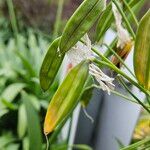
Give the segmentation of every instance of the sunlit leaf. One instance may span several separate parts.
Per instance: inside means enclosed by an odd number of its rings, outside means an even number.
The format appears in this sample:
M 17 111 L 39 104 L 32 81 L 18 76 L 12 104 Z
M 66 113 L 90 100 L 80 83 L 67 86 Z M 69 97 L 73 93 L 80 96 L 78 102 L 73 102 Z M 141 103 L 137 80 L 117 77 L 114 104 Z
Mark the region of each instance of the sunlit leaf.
M 27 127 L 27 122 L 26 113 L 25 106 L 23 104 L 19 107 L 18 114 L 18 126 L 17 127 L 19 138 L 22 138 L 25 134 Z

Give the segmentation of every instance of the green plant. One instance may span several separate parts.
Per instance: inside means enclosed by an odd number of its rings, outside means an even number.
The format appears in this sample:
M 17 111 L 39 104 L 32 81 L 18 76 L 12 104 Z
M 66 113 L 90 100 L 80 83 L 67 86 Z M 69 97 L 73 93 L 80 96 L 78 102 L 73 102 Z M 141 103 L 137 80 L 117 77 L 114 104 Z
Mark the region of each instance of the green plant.
M 6 42 L 1 39 L 0 56 L 0 87 L 1 91 L 0 102 L 0 128 L 1 126 L 0 135 L 0 149 L 10 149 L 13 147 L 17 147 L 13 149 L 30 149 L 28 147 L 35 148 L 31 146 L 37 146 L 36 150 L 37 149 L 41 149 L 42 145 L 44 146 L 43 139 L 41 132 L 41 123 L 42 115 L 46 110 L 48 104 L 47 99 L 52 96 L 57 86 L 58 82 L 55 82 L 51 89 L 50 93 L 43 94 L 39 84 L 38 79 L 39 74 L 40 64 L 42 60 L 44 52 L 42 50 L 46 48 L 47 43 L 43 37 L 37 35 L 31 30 L 29 30 L 26 37 L 22 35 L 18 34 L 18 39 L 19 47 L 15 43 L 15 39 L 13 38 L 8 40 L 8 43 L 4 43 Z
M 72 93 L 72 87 L 68 91 L 70 80 L 69 78 L 76 67 L 75 66 L 86 60 L 89 60 L 89 76 L 91 76 L 97 80 L 97 83 L 90 82 L 92 83 L 87 86 L 83 86 L 83 82 L 78 83 L 78 87 L 82 89 L 78 94 L 80 94 L 77 99 L 80 101 L 80 96 L 83 104 L 83 98 L 84 92 L 95 87 L 103 90 L 108 92 L 108 94 L 112 93 L 121 96 L 130 101 L 137 103 L 143 107 L 150 114 L 149 104 L 150 90 L 149 92 L 150 72 L 150 45 L 149 41 L 150 23 L 150 10 L 148 10 L 139 23 L 135 15 L 135 14 L 143 5 L 146 1 L 131 0 L 133 1 L 123 0 L 124 1 L 112 0 L 106 7 L 106 0 L 85 0 L 77 9 L 68 21 L 60 38 L 53 42 L 53 43 L 50 47 L 42 65 L 41 69 L 40 80 L 42 89 L 47 89 L 54 80 L 55 76 L 53 71 L 57 72 L 58 69 L 61 64 L 61 57 L 63 60 L 64 55 L 68 56 L 73 66 L 72 70 L 68 74 L 66 78 L 62 83 L 56 92 L 56 93 L 50 102 L 49 107 L 47 111 L 44 128 L 46 135 L 54 130 L 50 138 L 50 145 L 53 137 L 58 135 L 58 132 L 62 127 L 64 123 L 70 115 L 75 107 L 76 103 L 72 101 L 77 93 Z M 107 49 L 105 54 L 101 53 L 101 51 L 94 47 L 92 45 L 87 33 L 94 24 L 99 17 L 97 28 L 95 35 L 97 42 L 101 41 L 101 45 L 105 45 Z M 113 83 L 114 78 L 110 77 L 103 73 L 101 69 L 105 67 L 110 70 L 113 70 L 116 74 L 115 78 L 128 92 L 131 97 L 122 95 L 122 94 L 115 91 L 115 86 Z M 117 37 L 113 42 L 113 44 L 108 45 L 102 42 L 102 40 L 106 33 L 107 29 L 113 29 L 116 28 Z M 125 79 L 134 86 L 144 93 L 147 98 L 145 103 L 142 101 L 127 87 Z M 133 72 L 124 62 L 131 50 L 135 44 L 134 53 L 134 61 L 135 75 Z M 150 143 L 149 138 L 123 149 L 135 149 L 146 142 L 146 148 L 149 141 Z M 64 98 L 66 89 L 70 95 L 63 99 L 63 102 L 60 103 L 56 97 Z M 128 70 L 132 77 L 132 78 L 120 69 L 123 66 Z M 56 60 L 52 66 L 50 63 L 53 59 L 48 61 L 55 52 L 56 54 L 54 60 Z M 135 26 L 134 31 L 131 23 L 134 19 Z M 56 124 L 52 124 L 56 118 L 59 118 Z M 49 79 L 47 75 L 53 75 Z M 80 81 L 81 79 L 76 78 L 75 81 L 77 80 Z M 44 68 L 48 68 L 46 73 Z M 104 18 L 109 15 L 108 19 Z M 47 74 L 42 74 L 43 71 Z M 89 80 L 88 75 L 86 80 Z M 89 100 L 85 99 L 86 103 Z M 56 113 L 52 111 L 57 110 Z M 143 33 L 143 27 L 145 31 Z M 84 79 L 84 85 L 86 82 Z M 68 85 L 64 84 L 68 82 Z M 57 112 L 61 111 L 61 113 L 57 113 Z M 47 130 L 48 127 L 51 130 Z M 100 14 L 102 16 L 99 18 Z M 113 57 L 113 60 L 110 58 Z M 142 56 L 140 59 L 138 58 Z

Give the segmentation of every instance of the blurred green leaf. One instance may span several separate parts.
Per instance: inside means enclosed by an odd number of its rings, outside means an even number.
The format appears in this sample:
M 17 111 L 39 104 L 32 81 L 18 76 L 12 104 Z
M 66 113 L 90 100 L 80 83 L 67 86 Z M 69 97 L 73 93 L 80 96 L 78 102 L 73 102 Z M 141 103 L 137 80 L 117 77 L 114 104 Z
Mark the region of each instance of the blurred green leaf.
M 3 105 L 12 110 L 17 110 L 18 106 L 17 105 L 10 102 L 2 98 L 1 100 L 2 104 L 5 104 Z
M 14 142 L 16 140 L 10 132 L 9 133 L 5 133 L 4 135 L 0 137 L 0 149 L 2 149 L 10 143 Z
M 26 94 L 28 93 L 22 92 L 22 97 L 26 110 L 26 112 L 28 125 L 27 129 L 28 127 L 29 140 L 30 146 L 29 146 L 30 148 L 28 149 L 33 150 L 42 150 L 42 136 L 41 132 L 40 123 L 37 111 L 35 109 L 30 101 L 30 99 L 28 95 Z
M 30 101 L 35 109 L 38 111 L 40 110 L 40 102 L 37 98 L 36 96 L 29 94 L 28 96 Z
M 32 64 L 30 64 L 30 63 L 26 57 L 21 54 L 21 52 L 17 51 L 16 53 L 21 60 L 23 65 L 28 72 L 30 76 L 31 77 L 37 76 L 36 75 L 36 73 Z
M 27 120 L 25 107 L 23 104 L 19 107 L 18 114 L 18 122 L 17 129 L 19 138 L 22 138 L 25 134 L 27 127 Z
M 130 145 L 126 147 L 121 149 L 122 150 L 137 150 L 140 149 L 145 150 L 147 149 L 143 148 L 147 146 L 144 144 L 150 143 L 150 139 L 148 138 L 146 138 L 140 141 Z
M 19 144 L 10 144 L 3 150 L 18 150 L 19 148 Z
M 7 113 L 8 113 L 9 110 L 7 109 L 0 109 L 0 118 Z
M 1 98 L 7 100 L 8 102 L 12 102 L 14 99 L 21 91 L 26 85 L 27 84 L 21 83 L 14 83 L 10 85 L 3 91 L 2 95 L 1 93 Z
M 29 150 L 29 141 L 28 137 L 25 137 L 23 140 L 23 150 Z

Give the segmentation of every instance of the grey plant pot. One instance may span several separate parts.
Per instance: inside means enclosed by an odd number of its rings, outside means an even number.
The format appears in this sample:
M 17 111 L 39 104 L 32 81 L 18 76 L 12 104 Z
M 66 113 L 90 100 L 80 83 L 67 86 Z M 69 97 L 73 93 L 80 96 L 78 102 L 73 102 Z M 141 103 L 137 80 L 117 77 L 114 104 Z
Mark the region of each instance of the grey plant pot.
M 106 93 L 99 91 L 95 90 L 94 95 L 88 107 L 87 108 L 87 112 L 93 117 L 94 121 L 93 125 L 88 118 L 86 118 L 81 108 L 76 133 L 74 143 L 77 144 L 87 144 L 91 146 L 94 150 L 118 150 L 119 146 L 117 140 L 118 140 L 124 144 L 125 146 L 129 144 L 131 140 L 133 132 L 139 116 L 141 108 L 136 104 L 132 103 L 112 94 L 110 96 Z M 138 92 L 134 89 L 133 89 L 136 93 Z M 124 91 L 120 89 L 121 93 L 122 92 Z M 127 92 L 123 94 L 127 95 Z

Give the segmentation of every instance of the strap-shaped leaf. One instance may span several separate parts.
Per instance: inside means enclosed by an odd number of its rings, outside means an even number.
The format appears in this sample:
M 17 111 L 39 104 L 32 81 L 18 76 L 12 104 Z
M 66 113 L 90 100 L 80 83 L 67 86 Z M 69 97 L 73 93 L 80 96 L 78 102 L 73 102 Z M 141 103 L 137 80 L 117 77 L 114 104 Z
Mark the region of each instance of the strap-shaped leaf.
M 135 74 L 139 83 L 147 89 L 150 90 L 150 9 L 141 20 L 139 26 L 136 37 L 135 45 L 134 56 L 134 66 Z
M 27 122 L 26 113 L 25 106 L 23 104 L 19 107 L 18 114 L 18 124 L 17 129 L 19 138 L 21 138 L 25 135 L 27 127 Z
M 79 100 L 79 97 L 81 92 L 83 88 L 88 75 L 89 62 L 85 61 L 83 62 L 82 62 L 71 70 L 65 79 L 56 92 L 49 105 L 46 116 L 44 124 L 44 133 L 47 134 L 53 131 L 58 124 L 62 122 L 73 109 L 76 105 Z
M 63 53 L 67 51 L 77 43 L 91 27 L 92 27 L 94 23 L 98 18 L 102 11 L 105 7 L 105 0 L 84 0 L 83 2 L 78 9 L 77 9 L 68 22 L 65 28 L 60 41 L 60 49 L 61 53 Z
M 47 53 L 43 61 L 40 72 L 40 84 L 42 88 L 44 91 L 48 90 L 48 89 L 53 82 L 58 71 L 63 60 L 64 56 L 59 56 L 58 51 L 58 45 L 60 38 L 56 38 L 58 39 L 54 40 L 48 49 Z
M 1 95 L 2 99 L 4 99 L 9 102 L 12 102 L 14 99 L 21 91 L 26 85 L 23 83 L 14 83 L 10 85 L 4 90 L 4 91 Z
M 27 128 L 28 127 L 29 143 L 30 143 L 29 146 L 29 150 L 42 150 L 42 137 L 40 125 L 40 121 L 38 115 L 38 113 L 34 108 L 32 104 L 29 99 L 29 96 L 26 94 L 28 93 L 22 92 L 22 98 L 25 106 L 26 114 L 28 124 Z

